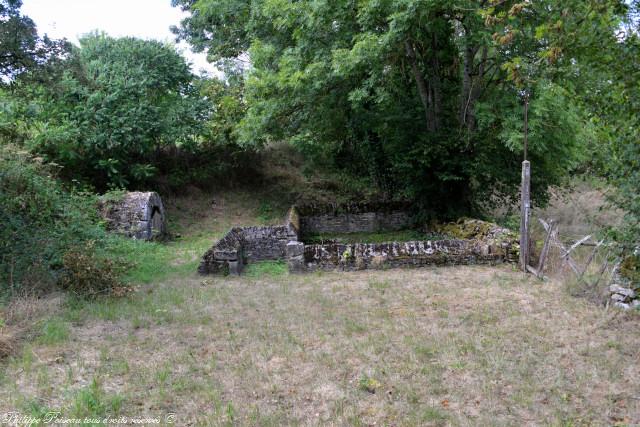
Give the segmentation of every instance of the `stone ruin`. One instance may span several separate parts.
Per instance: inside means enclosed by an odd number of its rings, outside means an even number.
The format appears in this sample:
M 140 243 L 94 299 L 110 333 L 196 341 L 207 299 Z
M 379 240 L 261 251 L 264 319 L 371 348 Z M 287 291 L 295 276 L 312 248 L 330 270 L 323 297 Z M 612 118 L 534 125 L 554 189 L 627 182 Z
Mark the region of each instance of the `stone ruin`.
M 316 205 L 292 206 L 283 225 L 262 227 L 234 227 L 210 249 L 203 256 L 198 271 L 202 274 L 240 274 L 246 263 L 264 260 L 286 260 L 290 273 L 320 270 L 346 270 L 379 269 L 395 267 L 415 267 L 431 265 L 492 264 L 518 261 L 518 239 L 513 233 L 494 224 L 476 220 L 462 220 L 455 224 L 463 231 L 461 238 L 431 240 L 376 243 L 355 243 L 347 244 L 332 242 L 317 244 L 306 244 L 305 238 L 316 233 L 356 233 L 406 230 L 412 226 L 413 211 L 408 203 L 359 203 L 348 205 Z M 453 223 L 446 226 L 455 230 Z
M 197 271 L 202 274 L 213 274 L 217 273 L 237 275 L 241 273 L 244 265 L 250 262 L 285 259 L 287 244 L 292 241 L 297 241 L 297 234 L 289 224 L 281 226 L 268 226 L 234 227 L 210 249 L 205 253 Z
M 624 309 L 640 309 L 640 293 L 639 291 L 640 285 L 637 281 L 640 268 L 638 264 L 640 261 L 640 246 L 634 250 L 632 255 L 626 257 L 623 262 L 615 266 L 612 275 L 611 283 L 608 290 L 610 300 L 613 306 Z M 635 276 L 635 280 L 631 279 Z
M 166 224 L 164 207 L 160 196 L 155 192 L 126 192 L 120 197 L 109 196 L 101 198 L 99 209 L 101 215 L 106 222 L 107 230 L 130 238 L 142 240 L 151 240 L 159 238 L 166 234 Z

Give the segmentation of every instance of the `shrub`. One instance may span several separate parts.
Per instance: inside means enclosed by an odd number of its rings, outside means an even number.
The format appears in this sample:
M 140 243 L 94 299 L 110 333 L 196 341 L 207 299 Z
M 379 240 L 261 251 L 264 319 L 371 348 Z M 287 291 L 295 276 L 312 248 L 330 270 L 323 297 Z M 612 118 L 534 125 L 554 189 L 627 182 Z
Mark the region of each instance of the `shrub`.
M 0 229 L 0 283 L 9 284 L 0 289 L 1 294 L 12 293 L 24 287 L 47 289 L 56 283 L 64 266 L 64 254 L 71 249 L 91 240 L 99 247 L 107 238 L 104 228 L 100 226 L 95 207 L 95 197 L 89 194 L 67 191 L 55 177 L 57 166 L 44 163 L 42 159 L 30 155 L 10 145 L 0 146 Z
M 81 296 L 90 298 L 105 294 L 120 295 L 126 294 L 130 289 L 121 283 L 120 277 L 127 265 L 122 262 L 96 255 L 95 241 L 88 241 L 81 245 L 70 249 L 63 255 L 63 273 L 60 278 L 59 282 L 62 288 Z

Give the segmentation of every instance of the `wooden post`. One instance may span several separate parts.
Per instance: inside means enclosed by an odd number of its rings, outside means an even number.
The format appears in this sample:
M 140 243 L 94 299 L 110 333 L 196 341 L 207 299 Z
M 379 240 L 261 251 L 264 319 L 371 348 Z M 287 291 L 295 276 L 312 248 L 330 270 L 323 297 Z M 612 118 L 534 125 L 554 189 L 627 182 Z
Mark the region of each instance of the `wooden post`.
M 524 105 L 524 156 L 523 160 L 526 161 L 528 157 L 528 112 L 529 102 L 528 93 L 525 94 Z
M 522 177 L 521 200 L 521 213 L 520 236 L 520 264 L 522 269 L 526 274 L 529 261 L 529 229 L 530 207 L 530 162 L 526 160 L 522 162 Z
M 547 234 L 544 243 L 543 247 L 540 254 L 538 266 L 536 272 L 537 277 L 543 279 L 545 275 L 543 274 L 546 260 L 551 244 L 551 242 L 554 236 L 556 225 L 553 220 L 549 220 Z

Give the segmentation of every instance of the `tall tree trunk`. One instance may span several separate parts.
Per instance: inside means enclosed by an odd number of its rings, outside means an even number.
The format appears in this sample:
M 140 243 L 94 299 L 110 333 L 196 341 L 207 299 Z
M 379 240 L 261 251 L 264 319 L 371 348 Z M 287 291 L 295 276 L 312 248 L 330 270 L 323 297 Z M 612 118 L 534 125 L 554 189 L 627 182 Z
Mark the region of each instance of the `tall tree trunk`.
M 440 77 L 440 64 L 437 55 L 438 49 L 436 35 L 433 33 L 431 46 L 432 50 L 431 59 L 431 89 L 433 93 L 433 106 L 434 126 L 435 130 L 440 130 L 440 122 L 442 107 L 442 93 Z
M 416 83 L 420 97 L 424 107 L 428 130 L 433 132 L 437 129 L 437 125 L 433 105 L 434 103 L 431 89 L 428 82 L 425 79 L 419 67 L 415 49 L 409 41 L 405 41 L 405 47 Z
M 485 45 L 482 49 L 482 56 L 477 68 L 475 64 L 475 57 L 479 49 L 478 47 L 468 47 L 465 49 L 463 69 L 463 80 L 459 120 L 461 126 L 465 126 L 470 133 L 476 130 L 475 106 L 482 90 L 482 82 L 485 72 L 485 65 L 488 53 L 488 49 Z

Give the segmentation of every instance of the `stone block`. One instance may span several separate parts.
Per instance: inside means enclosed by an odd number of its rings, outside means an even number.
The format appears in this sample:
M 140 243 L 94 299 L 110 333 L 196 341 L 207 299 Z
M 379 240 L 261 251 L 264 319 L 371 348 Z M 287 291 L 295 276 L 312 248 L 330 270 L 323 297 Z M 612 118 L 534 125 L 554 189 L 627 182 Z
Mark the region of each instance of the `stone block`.
M 161 237 L 166 234 L 166 224 L 164 208 L 160 196 L 154 192 L 127 192 L 119 200 L 114 200 L 104 197 L 99 200 L 99 213 L 106 222 L 106 227 L 108 231 L 120 234 L 134 239 L 145 240 L 152 240 Z
M 630 299 L 636 298 L 636 294 L 634 290 L 629 288 L 625 288 L 615 284 L 614 284 L 610 286 L 610 292 L 615 294 L 619 294 L 624 296 Z
M 228 270 L 230 275 L 240 275 L 243 269 L 243 264 L 242 260 L 237 260 L 239 261 L 229 261 L 228 264 Z
M 626 296 L 619 294 L 616 293 L 611 295 L 611 299 L 614 301 L 624 302 L 627 298 Z
M 228 250 L 223 249 L 219 250 L 214 250 L 214 258 L 217 260 L 222 260 L 233 261 L 238 260 L 240 256 L 237 250 Z
M 630 308 L 631 306 L 628 304 L 621 302 L 617 301 L 619 302 L 614 302 L 614 304 L 612 304 L 616 307 L 621 308 L 626 310 Z
M 296 256 L 288 258 L 287 261 L 288 269 L 290 273 L 302 273 L 306 271 L 307 270 L 303 255 L 298 255 L 300 256 Z
M 304 243 L 296 241 L 291 241 L 287 243 L 286 248 L 286 257 L 288 258 L 302 256 L 304 253 Z

